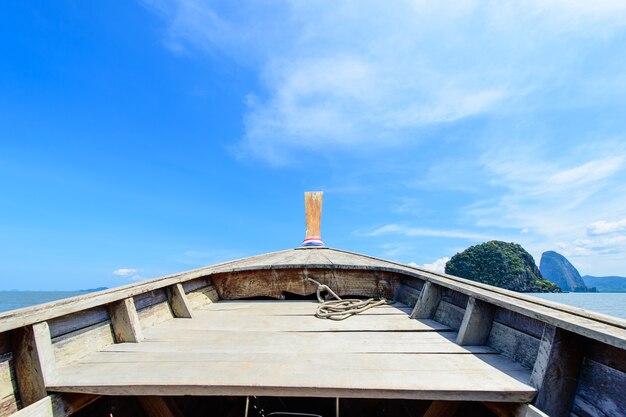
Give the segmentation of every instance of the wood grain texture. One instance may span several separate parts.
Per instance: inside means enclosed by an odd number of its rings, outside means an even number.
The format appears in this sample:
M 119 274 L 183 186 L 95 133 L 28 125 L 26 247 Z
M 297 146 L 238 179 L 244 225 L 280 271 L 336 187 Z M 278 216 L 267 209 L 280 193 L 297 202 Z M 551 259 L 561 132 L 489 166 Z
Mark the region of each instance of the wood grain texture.
M 516 361 L 520 363 L 531 370 L 535 364 L 539 349 L 540 339 L 535 338 L 527 334 L 497 322 L 493 322 L 490 333 L 487 340 L 487 345 L 493 348 Z
M 116 342 L 120 343 L 127 342 L 137 343 L 143 341 L 143 336 L 141 324 L 138 315 L 133 298 L 128 298 L 110 304 L 109 308 L 111 320 L 115 336 Z
M 12 353 L 8 352 L 0 355 L 0 416 L 4 417 L 17 411 L 19 403 L 19 399 L 18 388 L 16 379 Z
M 399 283 L 396 288 L 395 293 L 394 299 L 408 306 L 413 307 L 416 303 L 420 295 L 420 291 L 413 288 L 409 286 Z
M 462 322 L 464 316 L 465 310 L 460 308 L 453 304 L 447 302 L 443 300 L 441 300 L 438 305 L 437 311 L 435 313 L 434 320 L 447 326 L 456 331 L 460 329 Z
M 317 237 L 321 237 L 321 218 L 322 214 L 323 192 L 304 192 L 306 228 L 305 238 Z
M 76 413 L 96 401 L 101 397 L 97 395 L 67 393 L 65 394 L 54 394 L 48 397 L 52 400 L 52 408 L 54 417 L 68 417 Z
M 458 345 L 484 345 L 489 335 L 492 325 L 495 309 L 493 305 L 474 298 L 470 297 L 467 305 L 457 338 Z
M 603 417 L 607 416 L 616 417 L 622 417 L 626 416 L 626 373 L 622 372 L 589 359 L 584 359 L 579 379 L 578 390 L 574 402 L 573 411 L 581 417 Z
M 212 285 L 207 286 L 195 289 L 187 293 L 187 299 L 191 308 L 194 310 L 202 307 L 209 304 L 216 303 L 220 300 L 216 288 Z
M 174 317 L 181 318 L 192 318 L 193 316 L 192 309 L 189 303 L 184 290 L 182 284 L 179 283 L 168 287 L 168 297 Z
M 584 339 L 579 335 L 557 328 L 552 332 L 547 332 L 543 334 L 550 347 L 547 362 L 543 368 L 537 371 L 533 370 L 533 378 L 539 389 L 534 405 L 540 410 L 553 417 L 563 417 L 568 416 L 572 408 L 573 401 L 576 391 L 584 350 Z
M 79 392 L 107 395 L 127 394 L 132 395 L 278 395 L 364 398 L 467 399 L 502 401 L 530 401 L 535 391 L 524 382 L 529 379 L 529 370 L 496 354 L 488 347 L 461 347 L 454 343 L 455 335 L 448 332 L 438 332 L 434 322 L 411 320 L 407 314 L 384 314 L 350 318 L 342 323 L 319 319 L 301 314 L 314 311 L 316 303 L 300 302 L 219 302 L 196 311 L 194 319 L 174 319 L 145 330 L 146 343 L 136 344 L 127 343 L 113 345 L 62 368 L 60 377 L 50 389 L 61 392 Z M 383 307 L 393 311 L 394 305 Z
M 47 396 L 37 401 L 30 404 L 22 409 L 11 415 L 11 417 L 58 417 L 53 415 L 53 411 L 51 398 Z
M 46 386 L 56 375 L 56 363 L 49 328 L 46 322 L 42 322 L 16 331 L 13 336 L 13 346 L 15 370 L 19 388 L 21 402 L 25 407 L 35 403 L 47 396 Z
M 105 322 L 110 320 L 110 316 L 107 306 L 99 306 L 96 307 L 55 318 L 48 321 L 52 338 L 55 338 L 85 328 L 101 323 Z
M 442 293 L 441 287 L 438 286 L 430 282 L 426 282 L 423 287 L 420 293 L 410 318 L 421 319 L 433 319 L 438 308 Z
M 70 333 L 68 333 L 53 339 L 53 348 L 56 361 L 59 366 L 67 364 L 79 359 L 87 354 L 101 349 L 107 346 L 115 343 L 115 337 L 112 326 L 110 322 L 104 322 Z

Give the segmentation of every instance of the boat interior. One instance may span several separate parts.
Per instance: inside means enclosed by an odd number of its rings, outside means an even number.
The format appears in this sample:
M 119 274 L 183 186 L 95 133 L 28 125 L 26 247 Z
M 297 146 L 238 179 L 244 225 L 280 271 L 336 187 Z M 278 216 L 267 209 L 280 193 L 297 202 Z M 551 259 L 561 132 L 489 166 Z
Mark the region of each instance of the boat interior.
M 324 247 L 304 247 L 247 258 L 0 315 L 0 416 L 175 416 L 457 416 L 626 416 L 626 321 L 470 281 L 346 251 Z M 326 285 L 342 298 L 385 299 L 383 304 L 342 320 L 318 319 L 317 282 Z

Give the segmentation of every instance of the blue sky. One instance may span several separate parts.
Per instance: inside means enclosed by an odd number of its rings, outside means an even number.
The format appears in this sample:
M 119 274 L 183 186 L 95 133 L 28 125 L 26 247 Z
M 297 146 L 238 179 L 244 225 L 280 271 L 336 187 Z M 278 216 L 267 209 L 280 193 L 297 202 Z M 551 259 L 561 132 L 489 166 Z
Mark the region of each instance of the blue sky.
M 538 259 L 544 250 L 556 250 L 567 256 L 585 275 L 626 275 L 626 3 L 620 1 L 429 2 L 425 1 L 263 1 L 242 3 L 195 0 L 96 1 L 25 1 L 2 4 L 0 14 L 0 289 L 73 289 L 116 285 L 240 257 L 298 246 L 304 234 L 303 191 L 325 190 L 323 237 L 328 245 L 408 263 L 441 267 L 446 258 L 467 247 L 491 239 L 519 242 Z

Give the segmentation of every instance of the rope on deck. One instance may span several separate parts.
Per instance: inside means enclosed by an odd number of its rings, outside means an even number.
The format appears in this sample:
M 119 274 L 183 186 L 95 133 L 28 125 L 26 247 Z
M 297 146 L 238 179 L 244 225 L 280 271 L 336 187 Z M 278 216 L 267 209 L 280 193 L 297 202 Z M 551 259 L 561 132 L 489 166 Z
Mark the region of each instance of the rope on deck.
M 343 320 L 353 315 L 358 314 L 375 307 L 389 303 L 386 299 L 375 300 L 371 298 L 363 300 L 361 299 L 343 299 L 336 294 L 331 288 L 313 279 L 307 277 L 307 280 L 313 282 L 318 286 L 316 294 L 319 303 L 316 313 L 316 317 L 325 319 L 338 320 Z M 325 300 L 321 295 L 325 292 L 335 300 Z

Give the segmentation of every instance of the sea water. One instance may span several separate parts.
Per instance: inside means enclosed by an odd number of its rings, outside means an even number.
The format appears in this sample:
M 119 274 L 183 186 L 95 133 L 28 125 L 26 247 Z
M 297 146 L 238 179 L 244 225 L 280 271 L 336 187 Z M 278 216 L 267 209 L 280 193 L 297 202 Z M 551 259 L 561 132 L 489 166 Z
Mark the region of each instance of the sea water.
M 0 291 L 0 312 L 21 308 L 57 300 L 85 294 L 87 293 L 83 291 Z
M 544 299 L 601 313 L 626 319 L 626 293 L 533 293 L 532 295 Z
M 541 298 L 593 311 L 626 319 L 626 293 L 533 293 L 532 295 Z M 85 294 L 87 292 L 75 291 L 0 291 L 0 312 L 34 305 L 48 302 L 56 300 Z

